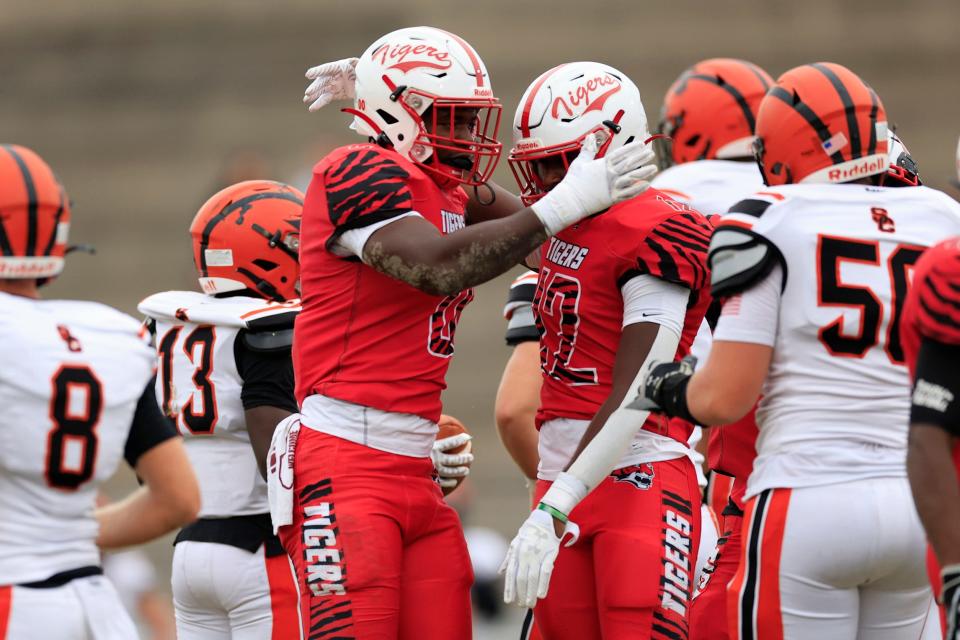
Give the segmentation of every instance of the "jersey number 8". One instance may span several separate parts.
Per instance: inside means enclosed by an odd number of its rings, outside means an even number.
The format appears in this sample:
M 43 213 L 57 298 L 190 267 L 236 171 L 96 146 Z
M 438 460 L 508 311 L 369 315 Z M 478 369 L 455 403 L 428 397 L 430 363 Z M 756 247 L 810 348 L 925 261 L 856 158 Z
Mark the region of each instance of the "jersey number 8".
M 52 393 L 50 416 L 54 425 L 48 434 L 46 462 L 46 478 L 49 485 L 62 490 L 73 491 L 93 477 L 95 469 L 98 440 L 95 430 L 100 420 L 103 408 L 102 384 L 88 366 L 62 365 L 52 377 Z

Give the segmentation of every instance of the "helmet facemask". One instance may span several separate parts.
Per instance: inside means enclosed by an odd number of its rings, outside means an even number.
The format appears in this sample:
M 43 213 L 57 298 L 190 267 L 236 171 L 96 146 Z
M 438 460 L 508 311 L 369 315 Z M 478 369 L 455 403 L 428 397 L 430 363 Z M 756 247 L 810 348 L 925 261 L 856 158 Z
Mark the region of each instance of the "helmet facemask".
M 609 149 L 615 136 L 621 129 L 619 122 L 623 115 L 623 111 L 619 111 L 613 120 L 607 120 L 574 140 L 545 147 L 526 149 L 519 146 L 512 150 L 508 162 L 520 189 L 520 197 L 525 206 L 529 206 L 544 196 L 554 186 L 545 182 L 546 168 L 553 163 L 561 163 L 564 175 L 579 154 L 583 141 L 589 136 L 596 136 L 598 140 L 597 158 L 602 158 Z
M 419 131 L 409 152 L 411 160 L 435 176 L 470 186 L 480 186 L 489 180 L 498 162 L 503 145 L 497 140 L 502 108 L 495 98 L 466 99 L 462 98 L 449 99 L 430 95 L 414 89 L 407 89 L 399 101 L 403 107 L 418 123 Z

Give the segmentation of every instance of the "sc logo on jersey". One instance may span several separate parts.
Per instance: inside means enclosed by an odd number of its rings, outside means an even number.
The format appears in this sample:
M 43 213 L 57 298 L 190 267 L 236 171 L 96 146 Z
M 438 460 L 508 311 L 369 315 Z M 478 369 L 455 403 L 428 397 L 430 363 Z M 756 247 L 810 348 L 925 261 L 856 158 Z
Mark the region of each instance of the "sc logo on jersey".
M 645 463 L 641 465 L 635 465 L 615 470 L 611 475 L 615 482 L 626 482 L 641 490 L 646 490 L 652 487 L 655 475 L 653 466 L 649 463 Z

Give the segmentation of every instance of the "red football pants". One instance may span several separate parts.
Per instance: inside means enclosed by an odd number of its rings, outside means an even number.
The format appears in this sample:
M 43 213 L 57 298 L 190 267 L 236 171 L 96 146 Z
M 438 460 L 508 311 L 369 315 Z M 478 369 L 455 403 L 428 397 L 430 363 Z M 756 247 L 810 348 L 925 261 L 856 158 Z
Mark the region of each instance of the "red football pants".
M 692 601 L 690 615 L 690 640 L 730 640 L 727 622 L 727 586 L 736 574 L 740 562 L 742 533 L 742 515 L 723 515 L 721 533 L 715 553 L 704 570 L 699 592 Z
M 685 458 L 645 464 L 616 470 L 572 511 L 570 518 L 580 526 L 581 537 L 573 546 L 560 548 L 547 595 L 534 610 L 537 628 L 545 640 L 687 640 L 688 614 L 700 529 L 700 493 L 692 462 Z M 537 502 L 544 494 L 551 483 L 537 481 Z
M 442 499 L 441 490 L 432 478 L 433 464 L 429 458 L 413 458 L 380 451 L 304 427 L 300 432 L 295 452 L 294 523 L 280 530 L 281 539 L 295 566 L 301 595 L 301 612 L 305 638 L 318 640 L 336 637 L 370 640 L 442 640 L 471 637 L 470 587 L 474 578 L 458 515 Z

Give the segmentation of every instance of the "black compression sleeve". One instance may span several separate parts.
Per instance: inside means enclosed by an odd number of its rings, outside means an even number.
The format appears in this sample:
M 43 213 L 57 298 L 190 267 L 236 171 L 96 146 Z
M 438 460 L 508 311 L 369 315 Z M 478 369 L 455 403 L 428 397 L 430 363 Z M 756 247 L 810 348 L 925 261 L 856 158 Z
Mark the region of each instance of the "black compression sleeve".
M 252 348 L 246 336 L 242 334 L 237 337 L 235 344 L 235 358 L 239 374 L 243 380 L 241 398 L 244 409 L 248 410 L 263 406 L 277 407 L 294 413 L 298 411 L 294 390 L 295 389 L 291 350 L 289 347 L 266 350 Z
M 960 345 L 948 345 L 923 337 L 916 364 L 916 379 L 912 394 L 911 423 L 921 423 L 939 426 L 955 436 L 960 436 L 960 357 Z
M 149 450 L 165 441 L 178 435 L 173 423 L 163 415 L 157 403 L 155 387 L 155 380 L 152 378 L 138 401 L 133 420 L 124 449 L 124 456 L 127 462 L 131 467 L 135 467 L 140 457 Z

